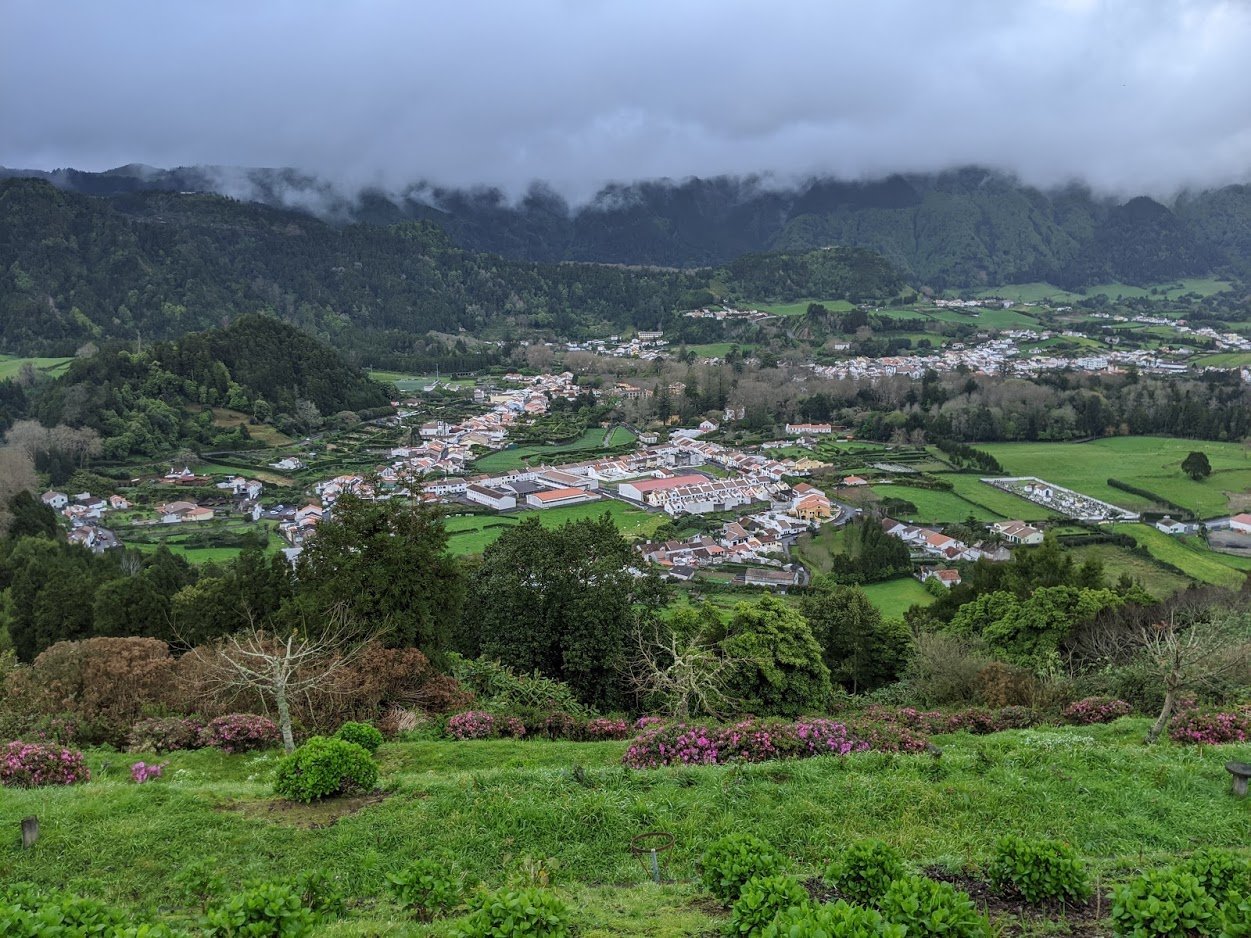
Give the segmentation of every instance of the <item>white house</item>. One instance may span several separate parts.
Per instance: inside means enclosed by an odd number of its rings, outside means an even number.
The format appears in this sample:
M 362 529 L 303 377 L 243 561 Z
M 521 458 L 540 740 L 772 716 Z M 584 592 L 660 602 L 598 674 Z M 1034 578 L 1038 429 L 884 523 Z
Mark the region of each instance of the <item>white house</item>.
M 1177 521 L 1166 515 L 1154 523 L 1155 528 L 1164 533 L 1172 535 L 1184 534 L 1187 529 L 1187 525 L 1182 522 Z
M 464 493 L 467 500 L 501 511 L 517 508 L 516 494 L 500 491 L 476 484 L 468 484 Z
M 41 502 L 56 511 L 60 511 L 66 507 L 69 501 L 68 497 L 65 493 L 54 491 L 47 491 L 41 497 Z
M 1247 513 L 1241 513 L 1231 517 L 1229 523 L 1230 530 L 1240 533 L 1251 533 L 1251 514 Z
M 1036 545 L 1042 543 L 1044 539 L 1044 533 L 1040 530 L 1018 520 L 1009 520 L 995 523 L 992 528 L 1003 536 L 1004 540 L 1012 544 Z

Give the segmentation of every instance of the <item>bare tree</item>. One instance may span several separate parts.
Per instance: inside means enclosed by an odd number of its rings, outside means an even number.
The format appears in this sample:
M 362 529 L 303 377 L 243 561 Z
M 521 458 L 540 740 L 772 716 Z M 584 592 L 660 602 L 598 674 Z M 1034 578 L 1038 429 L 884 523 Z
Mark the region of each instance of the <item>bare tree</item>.
M 285 633 L 271 632 L 255 625 L 221 640 L 207 660 L 209 685 L 220 691 L 239 694 L 257 693 L 267 704 L 272 703 L 277 715 L 285 749 L 288 753 L 295 749 L 291 715 L 292 701 L 301 698 L 310 703 L 314 693 L 333 693 L 340 674 L 359 659 L 375 635 L 362 635 L 341 610 L 333 612 L 325 628 L 319 631 L 293 630 Z
M 629 677 L 638 696 L 658 698 L 670 716 L 684 721 L 693 715 L 705 714 L 716 717 L 733 706 L 734 702 L 727 692 L 727 682 L 738 662 L 726 656 L 714 645 L 705 642 L 698 636 L 681 636 L 672 630 L 658 627 L 653 630 L 640 623 L 634 634 L 635 648 L 628 669 Z
M 1144 627 L 1140 632 L 1141 657 L 1152 674 L 1159 679 L 1165 690 L 1164 701 L 1159 715 L 1148 732 L 1145 742 L 1154 743 L 1164 730 L 1174 712 L 1179 695 L 1185 691 L 1203 689 L 1246 664 L 1251 647 L 1247 616 L 1238 614 L 1225 614 L 1180 625 L 1172 615 L 1168 621 Z

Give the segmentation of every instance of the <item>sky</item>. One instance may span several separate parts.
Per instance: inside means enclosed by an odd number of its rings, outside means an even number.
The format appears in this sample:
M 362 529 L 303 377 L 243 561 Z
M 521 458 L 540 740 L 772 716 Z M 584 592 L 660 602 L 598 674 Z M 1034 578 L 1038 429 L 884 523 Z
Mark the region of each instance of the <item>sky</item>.
M 781 184 L 816 173 L 854 179 L 972 164 L 1002 169 L 1040 187 L 1080 181 L 1112 194 L 1160 194 L 1251 179 L 1251 7 L 1249 0 L 736 0 L 357 0 L 0 0 L 0 166 L 99 170 L 124 164 L 296 167 L 350 190 L 368 185 L 396 190 L 419 179 L 446 186 L 493 185 L 515 195 L 541 179 L 576 203 L 609 181 L 764 173 Z

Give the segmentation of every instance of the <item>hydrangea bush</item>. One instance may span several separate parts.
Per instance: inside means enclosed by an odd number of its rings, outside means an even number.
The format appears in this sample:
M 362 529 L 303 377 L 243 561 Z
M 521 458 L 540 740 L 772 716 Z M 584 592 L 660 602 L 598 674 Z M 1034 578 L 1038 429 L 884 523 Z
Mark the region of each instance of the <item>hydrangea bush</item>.
M 81 752 L 54 745 L 27 743 L 19 740 L 8 743 L 0 753 L 0 786 L 31 788 L 52 785 L 70 785 L 90 780 L 90 774 Z

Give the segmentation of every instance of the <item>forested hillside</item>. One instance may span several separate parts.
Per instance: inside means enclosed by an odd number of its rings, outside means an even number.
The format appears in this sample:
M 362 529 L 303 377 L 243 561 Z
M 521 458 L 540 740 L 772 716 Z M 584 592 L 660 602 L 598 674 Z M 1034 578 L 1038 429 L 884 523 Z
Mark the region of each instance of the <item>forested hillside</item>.
M 723 265 L 746 253 L 808 250 L 835 245 L 862 246 L 881 253 L 919 286 L 966 287 L 1041 279 L 1072 287 L 1116 280 L 1140 284 L 1224 270 L 1246 274 L 1251 257 L 1251 186 L 1241 185 L 1181 195 L 1171 207 L 1143 197 L 1128 199 L 1101 196 L 1077 185 L 1045 191 L 1023 185 L 1012 177 L 978 168 L 855 182 L 816 178 L 790 187 L 731 177 L 609 185 L 587 204 L 574 209 L 552 190 L 537 185 L 515 204 L 492 188 L 466 191 L 416 185 L 400 198 L 378 192 L 345 195 L 325 181 L 288 170 L 233 171 L 196 167 L 165 171 L 125 167 L 107 174 L 64 172 L 42 175 L 73 191 L 113 196 L 144 191 L 225 191 L 272 205 L 306 207 L 337 223 L 360 222 L 383 225 L 415 220 L 436 222 L 462 248 L 541 262 L 574 261 L 690 267 Z
M 264 311 L 317 335 L 371 365 L 419 367 L 434 356 L 446 367 L 465 370 L 488 364 L 496 348 L 472 337 L 509 337 L 517 329 L 539 329 L 564 337 L 629 327 L 656 328 L 683 308 L 712 301 L 787 299 L 809 295 L 859 300 L 886 299 L 902 286 L 901 275 L 879 256 L 861 249 L 822 250 L 803 257 L 778 254 L 742 258 L 725 271 L 690 271 L 626 268 L 596 264 L 540 264 L 459 250 L 435 224 L 409 221 L 386 227 L 364 224 L 335 227 L 304 214 L 208 195 L 141 192 L 104 199 L 63 192 L 40 180 L 0 181 L 0 348 L 32 354 L 68 354 L 87 341 L 160 339 L 221 325 L 242 314 Z

